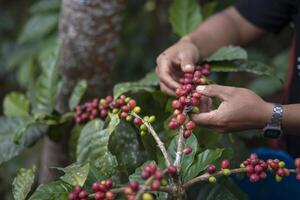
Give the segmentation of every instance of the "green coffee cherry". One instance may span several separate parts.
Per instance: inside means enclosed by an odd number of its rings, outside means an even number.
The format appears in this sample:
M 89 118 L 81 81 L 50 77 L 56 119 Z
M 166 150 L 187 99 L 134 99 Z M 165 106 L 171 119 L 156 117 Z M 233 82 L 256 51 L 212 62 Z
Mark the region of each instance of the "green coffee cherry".
M 106 104 L 106 100 L 104 99 L 100 99 L 100 105 L 105 105 Z
M 112 111 L 113 114 L 117 114 L 119 111 L 120 110 L 116 108 L 115 107 Z
M 149 122 L 150 119 L 149 116 L 144 116 L 143 120 L 147 122 Z
M 228 169 L 223 169 L 222 171 L 224 176 L 230 176 L 231 175 L 231 171 Z
M 143 123 L 140 127 L 141 130 L 143 131 L 147 131 L 148 129 L 146 125 L 144 124 Z
M 130 115 L 129 114 L 126 118 L 126 121 L 130 121 L 129 122 L 133 120 L 133 117 Z
M 245 168 L 245 166 L 242 162 L 240 165 L 240 168 Z
M 195 114 L 200 112 L 200 109 L 199 108 L 194 106 L 192 109 L 192 113 L 194 113 Z
M 156 118 L 153 114 L 152 116 L 149 117 L 149 123 L 151 123 L 155 122 Z
M 126 97 L 125 99 L 125 103 L 127 103 L 132 99 L 130 97 Z
M 137 107 L 134 107 L 133 112 L 138 113 L 142 112 L 141 111 L 141 108 L 139 106 L 135 106 Z
M 161 183 L 162 186 L 164 186 L 168 185 L 168 183 L 166 179 L 164 178 L 163 178 L 160 183 Z
M 208 180 L 210 181 L 208 182 L 213 184 L 216 183 L 217 180 L 216 179 L 214 176 L 210 176 Z
M 285 162 L 281 161 L 278 163 L 278 167 L 280 168 L 284 168 L 285 166 Z
M 276 182 L 281 182 L 282 181 L 282 177 L 276 174 L 275 177 Z
M 142 131 L 144 130 L 140 131 L 141 136 L 145 136 L 147 133 L 147 131 Z

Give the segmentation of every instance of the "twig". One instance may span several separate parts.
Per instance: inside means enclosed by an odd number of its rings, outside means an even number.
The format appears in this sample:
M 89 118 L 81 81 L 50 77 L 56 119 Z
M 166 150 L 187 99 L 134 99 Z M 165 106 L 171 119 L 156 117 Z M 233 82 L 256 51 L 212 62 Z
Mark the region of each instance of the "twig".
M 140 116 L 133 112 L 130 113 L 130 114 L 142 120 L 143 124 L 145 124 L 145 125 L 148 129 L 151 134 L 155 140 L 165 159 L 167 166 L 167 167 L 171 165 L 171 163 L 172 163 L 168 153 L 165 147 L 163 142 L 160 139 L 158 135 L 153 128 L 151 124 L 143 120 Z
M 184 127 L 185 126 L 181 125 L 179 133 L 178 143 L 176 157 L 174 164 L 174 165 L 177 169 L 178 173 L 180 172 L 181 168 L 181 161 L 183 150 L 183 141 Z

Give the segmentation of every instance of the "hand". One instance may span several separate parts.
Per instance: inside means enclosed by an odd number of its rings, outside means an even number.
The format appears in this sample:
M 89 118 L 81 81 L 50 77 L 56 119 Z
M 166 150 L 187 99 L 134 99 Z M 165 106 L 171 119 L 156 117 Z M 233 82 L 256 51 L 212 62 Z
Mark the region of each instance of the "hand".
M 271 118 L 273 108 L 273 104 L 264 101 L 260 97 L 250 90 L 242 88 L 231 87 L 215 85 L 211 85 L 207 86 L 198 86 L 197 90 L 205 96 L 210 97 L 217 97 L 222 101 L 219 107 L 215 110 L 204 113 L 197 114 L 192 116 L 192 119 L 201 125 L 213 128 L 223 133 L 233 131 L 245 130 L 250 129 L 262 128 L 268 123 Z
M 175 95 L 175 91 L 180 85 L 179 80 L 183 72 L 193 72 L 196 64 L 199 59 L 199 52 L 196 46 L 186 37 L 175 44 L 166 50 L 158 56 L 157 61 L 156 73 L 160 81 L 160 86 L 162 91 L 170 95 Z

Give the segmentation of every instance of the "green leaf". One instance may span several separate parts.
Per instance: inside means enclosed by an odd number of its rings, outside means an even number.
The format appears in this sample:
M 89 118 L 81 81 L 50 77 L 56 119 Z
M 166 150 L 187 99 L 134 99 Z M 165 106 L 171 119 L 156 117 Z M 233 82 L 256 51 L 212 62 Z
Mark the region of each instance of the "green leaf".
M 130 173 L 134 171 L 138 165 L 145 161 L 145 158 L 147 158 L 146 152 L 142 150 L 141 146 L 138 140 L 138 137 L 136 131 L 131 124 L 121 121 L 119 125 L 116 128 L 114 133 L 111 137 L 109 143 L 109 148 L 113 155 L 115 155 L 117 159 L 118 163 L 118 168 L 126 173 Z
M 51 182 L 47 184 L 44 184 L 40 185 L 29 199 L 30 200 L 66 200 L 68 196 L 68 193 L 72 191 L 73 189 L 74 188 L 70 185 L 64 182 L 59 180 L 60 181 Z
M 120 83 L 115 85 L 113 90 L 114 98 L 118 98 L 121 95 L 125 93 L 131 92 L 132 93 L 140 92 L 141 91 L 154 92 L 156 87 L 157 86 L 159 85 L 159 81 L 155 73 L 156 72 L 150 72 L 143 78 L 138 81 L 134 82 L 126 82 Z
M 27 169 L 22 168 L 18 170 L 17 177 L 13 180 L 12 187 L 12 192 L 15 200 L 25 200 L 27 196 L 31 189 L 32 185 L 34 182 L 36 168 L 35 166 L 31 167 L 33 168 Z
M 46 15 L 35 15 L 30 18 L 25 25 L 20 35 L 19 40 L 20 43 L 30 42 L 41 39 L 52 32 L 56 30 L 57 30 L 58 22 L 58 15 L 56 14 L 48 14 Z
M 223 47 L 219 49 L 209 57 L 206 59 L 204 60 L 209 62 L 224 61 L 241 60 L 246 60 L 247 58 L 247 52 L 243 49 L 241 47 L 235 46 L 226 46 L 228 47 Z
M 185 174 L 184 175 L 184 180 L 187 181 L 193 178 L 198 175 L 198 174 L 204 170 L 212 163 L 222 156 L 222 153 L 224 149 L 208 149 L 198 154 L 192 165 L 187 169 Z
M 182 157 L 181 161 L 182 165 L 182 169 L 181 173 L 184 174 L 185 174 L 188 169 L 193 162 L 195 156 L 197 152 L 197 147 L 198 143 L 197 142 L 197 138 L 196 138 L 193 133 L 188 139 L 184 139 L 183 145 L 183 149 L 184 148 L 188 146 L 191 147 L 193 151 L 188 155 L 183 154 Z M 170 156 L 171 160 L 175 161 L 176 157 L 178 142 L 178 136 L 179 138 L 178 134 L 177 136 L 173 138 L 168 148 L 168 152 Z
M 7 161 L 12 158 L 16 156 L 23 150 L 27 147 L 31 145 L 35 142 L 47 132 L 47 126 L 43 124 L 37 123 L 33 121 L 29 118 L 20 117 L 10 118 L 6 118 L 2 117 L 0 120 L 0 153 L 1 151 L 0 158 L 0 164 Z M 17 139 L 18 145 L 13 141 Z
M 31 104 L 33 105 L 33 113 L 38 116 L 42 116 L 49 115 L 54 111 L 58 87 L 58 74 L 57 67 L 58 55 L 59 53 L 57 48 L 50 53 L 46 55 L 41 56 L 42 73 L 38 79 L 34 89 L 33 88 L 34 94 L 33 93 L 32 96 L 31 100 L 32 100 Z
M 44 14 L 48 12 L 57 12 L 57 15 L 61 5 L 61 0 L 50 0 L 52 1 L 46 0 L 37 1 L 37 2 L 31 6 L 29 10 L 31 14 Z
M 110 137 L 112 133 L 118 125 L 120 121 L 118 117 L 114 115 L 110 115 L 110 121 L 107 127 L 101 130 L 101 122 L 97 120 L 91 121 L 96 124 L 90 124 L 91 122 L 83 128 L 82 132 L 79 139 L 83 138 L 82 134 L 88 137 L 89 143 L 84 147 L 82 143 L 77 146 L 77 161 L 80 163 L 88 162 L 92 162 L 95 166 L 97 168 L 105 175 L 112 175 L 117 167 L 117 160 L 115 156 L 111 154 L 108 148 L 109 142 Z M 80 152 L 82 149 L 83 153 Z M 87 133 L 83 133 L 86 131 Z M 92 135 L 90 136 L 87 135 Z
M 90 186 L 95 182 L 99 182 L 108 178 L 110 178 L 110 176 L 105 175 L 97 168 L 91 163 L 90 162 L 89 172 L 86 180 L 85 185 Z
M 95 119 L 86 124 L 81 131 L 78 141 L 76 150 L 77 154 L 77 162 L 82 163 L 83 163 L 88 159 L 89 155 L 92 150 L 91 148 L 91 144 L 93 140 L 96 136 L 96 133 L 101 131 L 102 130 L 104 125 L 103 121 L 99 120 L 100 119 Z
M 34 58 L 26 57 L 28 58 L 24 59 L 18 68 L 16 74 L 17 72 L 17 79 L 19 84 L 24 88 L 28 88 L 28 86 L 34 81 L 36 70 L 37 72 L 37 66 Z
M 87 84 L 86 80 L 81 80 L 79 81 L 78 81 L 74 89 L 73 90 L 72 94 L 69 100 L 69 109 L 72 110 L 78 105 L 85 92 L 87 88 Z
M 29 116 L 29 101 L 26 96 L 20 93 L 14 92 L 12 92 L 8 94 L 5 97 L 3 105 L 4 110 L 4 114 L 8 117 L 28 116 Z
M 261 96 L 268 96 L 274 94 L 282 89 L 283 85 L 276 79 L 272 77 L 261 77 L 257 79 L 256 79 L 248 85 L 248 88 L 252 90 L 257 94 Z
M 187 34 L 196 29 L 198 25 L 202 22 L 202 16 L 200 11 L 200 7 L 197 2 L 196 0 L 174 0 L 170 8 L 170 15 L 169 19 L 172 26 L 173 31 L 179 36 L 181 37 Z
M 64 168 L 55 168 L 62 171 L 65 173 L 60 179 L 69 184 L 74 186 L 77 185 L 83 186 L 87 178 L 89 171 L 89 163 L 86 164 L 82 166 L 78 164 L 74 163 Z

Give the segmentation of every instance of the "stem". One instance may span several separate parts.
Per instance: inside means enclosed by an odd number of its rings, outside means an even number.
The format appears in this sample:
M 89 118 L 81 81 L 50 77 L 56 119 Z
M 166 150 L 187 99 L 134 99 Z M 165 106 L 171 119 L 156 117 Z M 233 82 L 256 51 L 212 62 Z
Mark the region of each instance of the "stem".
M 171 165 L 171 163 L 172 163 L 168 153 L 167 152 L 167 151 L 164 144 L 160 139 L 158 135 L 153 128 L 151 124 L 143 120 L 140 116 L 133 112 L 129 113 L 133 116 L 138 118 L 142 120 L 142 121 L 148 129 L 151 134 L 155 140 L 157 144 L 157 145 L 161 151 L 163 155 L 166 162 L 167 167 Z
M 176 157 L 174 164 L 177 169 L 178 173 L 180 172 L 181 168 L 181 161 L 183 150 L 183 139 L 184 127 L 182 124 L 180 127 L 178 142 Z

